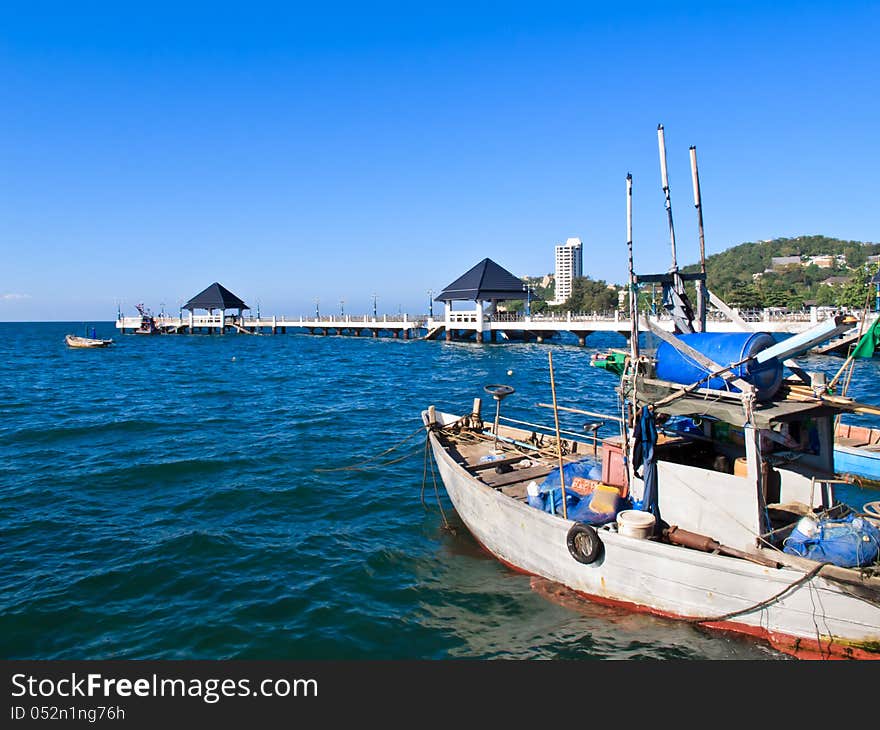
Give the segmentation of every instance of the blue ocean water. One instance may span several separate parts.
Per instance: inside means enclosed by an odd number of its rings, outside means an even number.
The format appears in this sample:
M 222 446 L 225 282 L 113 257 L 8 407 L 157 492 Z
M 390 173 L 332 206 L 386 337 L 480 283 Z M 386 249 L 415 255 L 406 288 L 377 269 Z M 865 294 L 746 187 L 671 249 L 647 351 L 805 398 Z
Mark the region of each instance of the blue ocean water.
M 576 599 L 556 585 L 514 573 L 483 552 L 457 520 L 444 496 L 442 504 L 458 532 L 445 531 L 430 480 L 423 494 L 425 462 L 419 412 L 429 405 L 461 413 L 479 396 L 492 408 L 482 385 L 503 382 L 517 389 L 503 404 L 504 416 L 534 420 L 534 403 L 551 401 L 547 352 L 552 349 L 558 400 L 564 405 L 613 414 L 617 406 L 613 376 L 587 365 L 592 352 L 625 343 L 618 335 L 591 336 L 588 346 L 521 344 L 486 345 L 293 334 L 270 336 L 119 336 L 111 323 L 96 323 L 97 335 L 117 340 L 109 349 L 72 350 L 62 342 L 65 332 L 83 334 L 83 323 L 0 324 L 0 657 L 36 659 L 316 659 L 599 658 L 786 659 L 760 642 Z M 850 394 L 858 398 L 877 398 L 877 361 L 858 361 Z M 853 486 L 843 497 L 857 507 L 879 495 Z M 827 356 L 808 363 L 833 375 L 843 360 Z M 585 417 L 562 413 L 562 427 L 581 431 Z M 609 422 L 599 434 L 616 432 Z

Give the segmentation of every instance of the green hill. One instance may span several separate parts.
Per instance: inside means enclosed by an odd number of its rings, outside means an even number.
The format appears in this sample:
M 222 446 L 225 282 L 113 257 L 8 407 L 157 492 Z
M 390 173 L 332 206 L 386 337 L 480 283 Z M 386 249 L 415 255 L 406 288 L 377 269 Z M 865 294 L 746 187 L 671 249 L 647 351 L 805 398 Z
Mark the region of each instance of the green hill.
M 865 267 L 868 257 L 880 254 L 880 243 L 849 241 L 817 235 L 743 243 L 706 258 L 708 288 L 733 306 L 742 308 L 779 306 L 797 310 L 809 304 L 862 307 L 864 303 L 867 274 L 876 272 L 877 266 Z M 792 263 L 778 262 L 774 265 L 773 258 L 799 257 L 800 261 Z M 810 264 L 810 257 L 834 257 L 833 261 L 825 260 Z M 699 264 L 683 267 L 682 272 L 697 272 Z

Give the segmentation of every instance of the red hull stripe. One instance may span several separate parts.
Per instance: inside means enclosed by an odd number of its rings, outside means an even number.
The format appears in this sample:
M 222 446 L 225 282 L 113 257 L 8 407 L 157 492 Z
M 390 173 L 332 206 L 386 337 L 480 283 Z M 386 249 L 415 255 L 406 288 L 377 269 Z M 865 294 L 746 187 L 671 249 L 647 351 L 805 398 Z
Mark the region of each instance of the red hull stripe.
M 818 660 L 841 659 L 880 660 L 880 653 L 864 649 L 855 645 L 835 642 L 830 639 L 821 642 L 816 639 L 808 639 L 770 631 L 762 628 L 731 621 L 706 622 L 699 625 L 718 630 L 747 635 L 768 641 L 777 650 L 800 659 Z M 586 593 L 581 591 L 573 591 L 586 599 L 600 604 L 624 608 L 635 612 L 646 613 L 672 619 L 690 621 L 688 617 L 630 602 Z M 482 549 L 509 568 L 519 573 L 543 578 L 543 576 L 531 573 L 499 557 L 477 540 Z

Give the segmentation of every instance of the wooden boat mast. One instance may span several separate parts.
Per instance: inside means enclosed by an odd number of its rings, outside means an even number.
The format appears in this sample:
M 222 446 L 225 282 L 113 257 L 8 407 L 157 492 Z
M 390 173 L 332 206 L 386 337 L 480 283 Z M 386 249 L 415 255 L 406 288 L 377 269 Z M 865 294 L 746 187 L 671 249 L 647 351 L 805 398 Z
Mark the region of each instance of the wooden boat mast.
M 638 302 L 638 291 L 634 269 L 633 252 L 632 211 L 632 176 L 629 172 L 626 177 L 627 197 L 627 236 L 629 279 L 629 305 L 631 324 L 631 334 L 630 338 L 632 363 L 635 364 L 639 356 Z
M 703 279 L 695 281 L 697 299 L 696 303 L 698 330 L 702 332 L 706 331 L 707 300 L 706 293 L 706 273 L 705 246 L 700 185 L 695 146 L 690 146 L 690 156 L 695 207 L 697 212 L 700 249 L 700 262 Z

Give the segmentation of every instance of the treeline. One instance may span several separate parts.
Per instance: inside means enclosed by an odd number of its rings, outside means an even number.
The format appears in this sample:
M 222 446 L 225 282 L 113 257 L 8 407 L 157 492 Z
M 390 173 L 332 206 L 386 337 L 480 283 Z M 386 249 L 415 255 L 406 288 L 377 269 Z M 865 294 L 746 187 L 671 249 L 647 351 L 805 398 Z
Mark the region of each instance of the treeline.
M 552 305 L 548 303 L 554 298 L 554 282 L 550 275 L 550 284 L 544 287 L 541 283 L 545 277 L 524 277 L 524 282 L 531 287 L 530 308 L 533 314 L 549 311 L 558 312 L 603 312 L 616 309 L 618 305 L 617 287 L 602 280 L 594 280 L 590 277 L 576 277 L 572 283 L 572 294 L 562 305 Z M 507 308 L 511 310 L 522 311 L 526 302 L 507 302 Z
M 875 289 L 869 282 L 878 271 L 878 264 L 867 264 L 868 257 L 880 254 L 880 243 L 867 243 L 814 235 L 755 242 L 746 242 L 706 258 L 708 288 L 730 305 L 742 309 L 777 307 L 799 310 L 812 305 L 857 308 L 865 307 L 867 299 L 873 307 Z M 523 281 L 530 286 L 530 307 L 532 314 L 547 311 L 600 312 L 616 309 L 619 305 L 618 290 L 625 288 L 625 284 L 609 285 L 605 280 L 595 280 L 588 276 L 576 278 L 572 285 L 572 294 L 565 303 L 558 305 L 547 304 L 554 298 L 554 283 L 552 274 L 544 277 L 524 277 Z M 798 256 L 804 264 L 812 257 L 821 256 L 843 257 L 843 262 L 835 260 L 832 267 L 793 264 L 773 269 L 773 258 Z M 652 291 L 643 289 L 640 294 L 640 308 L 652 308 Z M 522 310 L 526 302 L 507 302 L 509 309 Z M 660 290 L 658 286 L 654 292 L 653 307 L 660 307 Z M 682 268 L 683 273 L 699 272 L 699 263 Z M 629 307 L 625 296 L 621 305 Z M 549 286 L 541 285 L 549 279 Z M 830 285 L 824 282 L 835 279 Z

